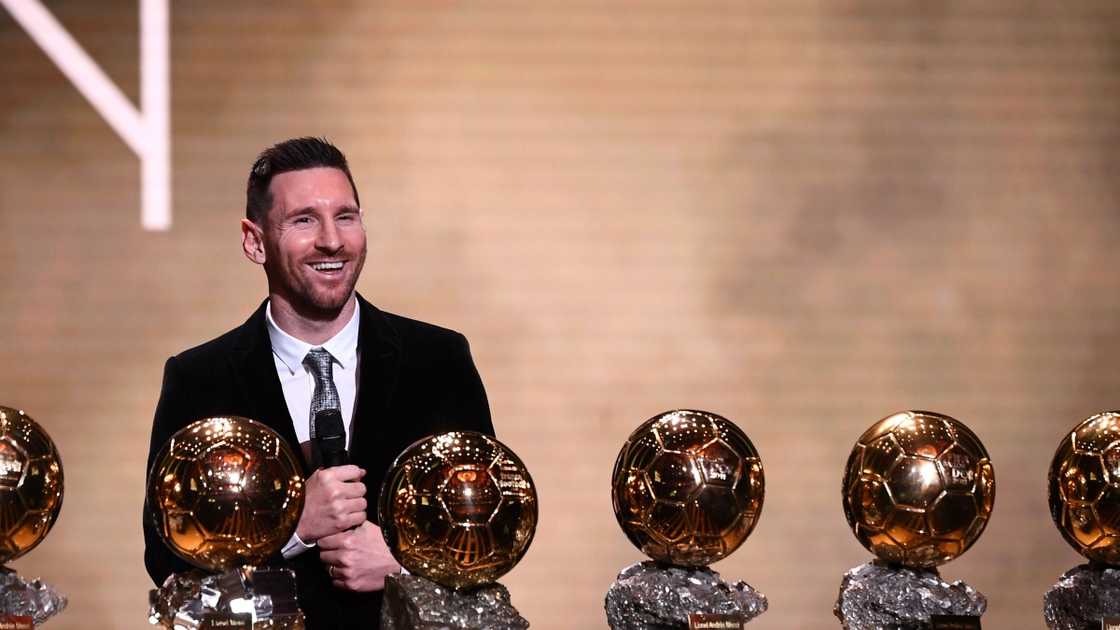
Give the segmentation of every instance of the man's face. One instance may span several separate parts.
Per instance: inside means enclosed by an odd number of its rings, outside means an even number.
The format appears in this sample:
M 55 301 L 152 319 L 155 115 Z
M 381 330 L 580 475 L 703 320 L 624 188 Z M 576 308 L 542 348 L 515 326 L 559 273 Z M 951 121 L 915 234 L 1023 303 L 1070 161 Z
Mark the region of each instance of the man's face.
M 345 172 L 335 168 L 312 168 L 275 175 L 270 184 L 273 203 L 261 231 L 265 255 L 264 266 L 270 285 L 270 292 L 287 301 L 294 309 L 311 314 L 333 314 L 344 306 L 352 294 L 366 256 L 366 236 L 361 214 Z

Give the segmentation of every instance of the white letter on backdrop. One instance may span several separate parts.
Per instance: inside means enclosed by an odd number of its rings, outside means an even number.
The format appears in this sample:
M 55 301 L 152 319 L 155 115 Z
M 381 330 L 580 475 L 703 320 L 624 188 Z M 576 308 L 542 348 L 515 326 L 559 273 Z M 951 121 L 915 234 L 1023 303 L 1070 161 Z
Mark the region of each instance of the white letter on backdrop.
M 96 63 L 38 0 L 0 0 L 2 4 L 140 159 L 142 168 L 141 203 L 141 224 L 144 229 L 162 231 L 169 229 L 171 224 L 169 95 L 169 24 L 168 0 L 140 0 L 140 54 L 141 112 L 136 108 Z

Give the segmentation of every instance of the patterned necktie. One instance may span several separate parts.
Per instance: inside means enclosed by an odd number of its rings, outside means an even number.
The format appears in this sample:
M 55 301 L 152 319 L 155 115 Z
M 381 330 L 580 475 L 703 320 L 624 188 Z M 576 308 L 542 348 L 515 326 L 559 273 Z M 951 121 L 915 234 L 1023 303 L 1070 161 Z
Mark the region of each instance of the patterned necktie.
M 310 407 L 310 435 L 313 439 L 316 435 L 315 418 L 320 411 L 327 409 L 333 409 L 341 411 L 340 399 L 333 380 L 332 365 L 332 357 L 329 352 L 321 348 L 311 349 L 302 362 L 309 369 L 315 380 L 315 387 Z

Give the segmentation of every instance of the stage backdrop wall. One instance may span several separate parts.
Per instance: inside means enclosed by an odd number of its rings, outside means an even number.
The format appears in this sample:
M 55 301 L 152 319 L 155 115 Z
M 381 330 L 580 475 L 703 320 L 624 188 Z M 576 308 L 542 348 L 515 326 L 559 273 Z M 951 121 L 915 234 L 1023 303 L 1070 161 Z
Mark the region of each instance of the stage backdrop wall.
M 602 596 L 620 568 L 641 558 L 614 523 L 608 478 L 619 446 L 636 424 L 665 409 L 694 406 L 727 415 L 749 434 L 763 456 L 768 490 L 759 528 L 739 552 L 714 567 L 728 577 L 746 579 L 770 597 L 770 609 L 752 629 L 828 628 L 841 573 L 869 557 L 849 532 L 840 507 L 840 474 L 852 443 L 869 424 L 895 409 L 924 408 L 956 415 L 980 434 L 994 460 L 999 490 L 991 526 L 971 551 L 942 570 L 947 579 L 966 578 L 991 598 L 985 628 L 1041 628 L 1041 593 L 1079 559 L 1051 525 L 1045 498 L 1046 465 L 1064 431 L 1092 412 L 1120 406 L 1120 305 L 1119 242 L 1120 8 L 1113 2 L 531 2 L 195 2 L 171 6 L 173 226 L 165 233 L 141 230 L 139 161 L 8 13 L 0 18 L 0 403 L 22 407 L 48 427 L 64 457 L 67 485 L 63 514 L 48 540 L 14 567 L 58 584 L 72 601 L 51 628 L 144 628 L 149 581 L 143 569 L 140 517 L 149 426 L 166 357 L 239 324 L 264 297 L 264 275 L 241 256 L 238 229 L 246 171 L 260 148 L 293 135 L 325 135 L 347 150 L 364 200 L 371 250 L 359 290 L 383 308 L 466 332 L 487 387 L 499 436 L 524 458 L 539 486 L 541 523 L 533 547 L 505 581 L 524 614 L 540 629 L 603 628 Z M 139 99 L 137 2 L 60 0 L 45 3 L 129 97 Z

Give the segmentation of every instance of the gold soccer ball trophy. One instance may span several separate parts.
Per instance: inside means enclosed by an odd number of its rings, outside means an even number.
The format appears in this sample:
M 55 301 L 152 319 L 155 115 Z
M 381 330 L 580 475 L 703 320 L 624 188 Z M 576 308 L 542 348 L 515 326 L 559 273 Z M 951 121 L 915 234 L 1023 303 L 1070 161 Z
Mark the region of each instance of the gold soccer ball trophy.
M 651 418 L 633 432 L 619 453 L 612 477 L 612 497 L 616 518 L 630 541 L 644 553 L 658 562 L 687 566 L 705 566 L 726 557 L 741 545 L 753 530 L 760 516 L 764 495 L 764 475 L 758 452 L 743 431 L 723 417 L 699 411 L 673 411 Z
M 476 619 L 472 627 L 525 627 L 529 626 L 509 604 L 508 590 L 494 582 L 519 563 L 533 539 L 538 517 L 538 503 L 534 484 L 524 464 L 508 447 L 492 437 L 474 432 L 450 432 L 419 440 L 400 454 L 392 464 L 381 489 L 378 507 L 378 520 L 386 542 L 394 557 L 412 576 L 391 576 L 387 581 L 381 622 L 384 629 L 409 628 L 455 617 Z M 434 585 L 442 585 L 454 590 L 448 594 Z
M 853 448 L 844 473 L 842 489 L 844 514 L 858 541 L 886 565 L 856 567 L 846 575 L 836 611 L 847 627 L 860 628 L 859 611 L 845 618 L 846 595 L 863 596 L 860 592 L 848 593 L 847 586 L 867 579 L 886 589 L 904 586 L 897 582 L 930 570 L 959 556 L 977 540 L 990 519 L 995 496 L 994 468 L 982 443 L 962 422 L 946 415 L 925 411 L 906 411 L 883 418 L 863 433 Z M 958 614 L 977 616 L 986 606 L 983 596 L 965 585 L 967 597 L 959 598 Z M 902 622 L 915 619 L 928 621 L 929 611 L 916 610 L 898 611 Z M 944 592 L 931 592 L 929 600 L 944 599 L 946 610 L 955 593 L 946 583 Z M 911 573 L 896 571 L 890 567 L 912 569 Z
M 246 614 L 257 628 L 302 628 L 302 616 L 295 605 L 293 577 L 285 570 L 254 568 L 288 542 L 302 512 L 305 484 L 291 449 L 271 428 L 253 420 L 233 416 L 200 419 L 174 434 L 157 455 L 149 475 L 147 504 L 158 533 L 171 551 L 184 560 L 210 574 L 172 574 L 162 588 L 152 592 L 151 623 L 172 627 L 177 615 L 199 622 Z M 253 582 L 276 584 L 276 580 L 259 579 L 264 571 L 284 571 L 284 581 L 290 582 L 290 592 L 258 593 L 252 587 Z M 220 598 L 201 599 L 200 593 L 209 588 L 222 592 Z
M 766 609 L 766 598 L 743 583 L 745 597 L 739 601 L 715 601 L 720 577 L 706 566 L 730 555 L 745 541 L 757 524 L 762 508 L 765 484 L 762 463 L 757 450 L 743 431 L 721 415 L 695 410 L 674 410 L 652 417 L 637 428 L 625 442 L 615 462 L 612 478 L 612 498 L 615 515 L 625 535 L 636 547 L 659 564 L 641 563 L 625 568 L 607 594 L 607 621 L 615 630 L 668 623 L 673 626 L 689 622 L 688 615 L 709 615 L 711 610 L 734 611 L 729 618 L 710 621 L 743 623 Z M 669 619 L 635 604 L 644 600 L 663 582 L 674 592 L 676 580 L 684 590 L 703 584 L 702 590 L 681 601 Z
M 60 456 L 52 440 L 43 428 L 21 410 L 0 406 L 0 564 L 6 565 L 0 571 L 0 621 L 12 622 L 25 617 L 37 626 L 66 607 L 67 599 L 40 581 L 28 582 L 6 567 L 9 562 L 29 552 L 45 538 L 58 517 L 63 502 L 63 472 Z
M 1066 572 L 1044 596 L 1044 619 L 1051 629 L 1102 627 L 1102 618 L 1120 616 L 1120 583 L 1112 576 L 1120 562 L 1120 411 L 1108 411 L 1091 416 L 1066 433 L 1055 452 L 1048 474 L 1048 496 L 1051 515 L 1061 535 L 1076 551 L 1089 560 L 1090 564 L 1077 566 Z
M 991 515 L 995 494 L 995 480 L 992 465 L 983 444 L 964 424 L 951 417 L 931 412 L 910 411 L 891 415 L 876 423 L 861 436 L 848 459 L 843 484 L 843 501 L 845 516 L 861 544 L 884 561 L 920 568 L 936 567 L 962 554 L 979 538 Z
M 1051 515 L 1063 538 L 1079 553 L 1091 561 L 1111 565 L 1120 565 L 1120 412 L 1111 411 L 1095 415 L 1082 422 L 1066 435 L 1059 445 L 1051 464 L 1048 476 L 1048 496 Z

